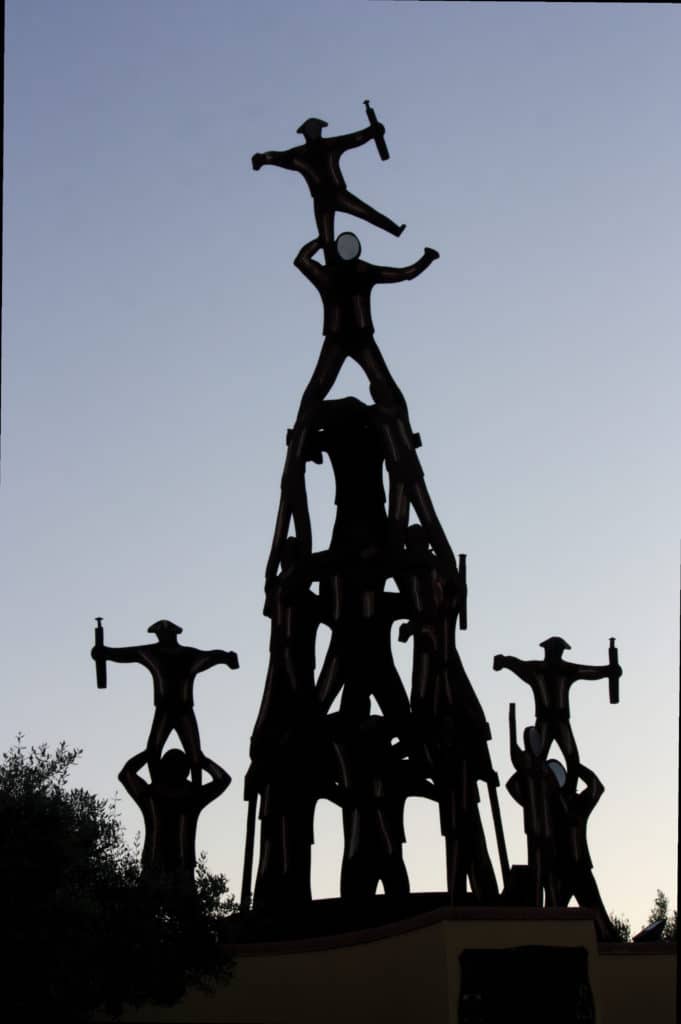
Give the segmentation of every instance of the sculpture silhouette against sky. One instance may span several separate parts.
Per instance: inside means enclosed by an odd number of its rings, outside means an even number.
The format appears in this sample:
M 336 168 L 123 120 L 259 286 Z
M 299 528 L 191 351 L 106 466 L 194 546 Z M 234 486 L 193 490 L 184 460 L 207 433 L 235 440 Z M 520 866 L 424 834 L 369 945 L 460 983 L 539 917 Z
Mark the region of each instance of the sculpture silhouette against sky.
M 545 759 L 554 740 L 566 759 L 569 783 L 574 784 L 579 762 L 579 755 L 570 724 L 569 691 L 574 682 L 581 680 L 596 680 L 607 677 L 610 681 L 610 701 L 615 704 L 619 698 L 616 687 L 621 671 L 618 663 L 613 639 L 610 643 L 611 659 L 605 666 L 585 666 L 563 660 L 563 651 L 571 648 L 563 638 L 554 636 L 542 642 L 540 646 L 544 648 L 545 656 L 543 660 L 523 661 L 517 658 L 501 655 L 494 656 L 493 667 L 495 671 L 508 668 L 531 687 L 535 700 L 536 729 L 540 740 L 539 757 Z
M 518 744 L 514 703 L 510 705 L 509 718 L 511 759 L 516 771 L 507 784 L 508 792 L 522 806 L 528 853 L 529 885 L 526 897 L 533 905 L 567 907 L 572 897 L 583 907 L 593 911 L 599 937 L 605 941 L 616 939 L 616 935 L 602 902 L 593 871 L 587 843 L 587 820 L 604 792 L 604 787 L 593 771 L 581 763 L 570 724 L 569 689 L 575 681 L 608 678 L 610 683 L 610 701 L 615 704 L 619 699 L 618 685 L 621 674 L 614 638 L 610 640 L 608 666 L 585 666 L 563 661 L 562 652 L 570 647 L 561 637 L 552 637 L 540 644 L 545 650 L 544 661 L 527 661 L 500 655 L 495 656 L 492 667 L 497 671 L 507 667 L 532 687 L 535 698 L 536 723 L 523 731 L 523 749 Z M 566 766 L 556 759 L 546 759 L 554 742 L 565 758 Z
M 251 742 L 251 763 L 246 782 L 249 818 L 242 899 L 248 905 L 257 803 L 261 812 L 260 852 L 253 900 L 256 909 L 267 911 L 310 901 L 309 869 L 315 804 L 322 797 L 340 806 L 346 846 L 340 871 L 341 898 L 354 901 L 372 897 L 380 880 L 387 894 L 406 897 L 410 886 L 402 858 L 404 802 L 413 794 L 437 802 L 447 854 L 447 885 L 451 902 L 493 902 L 499 895 L 478 809 L 480 781 L 490 792 L 503 872 L 508 866 L 496 796 L 497 779 L 488 754 L 489 728 L 456 650 L 455 629 L 466 621 L 464 557 L 456 560 L 429 497 L 416 451 L 421 441 L 412 430 L 406 401 L 375 342 L 369 299 L 374 285 L 414 279 L 439 256 L 428 248 L 416 262 L 402 268 L 377 266 L 360 258 L 361 244 L 351 231 L 334 238 L 335 211 L 349 212 L 399 236 L 402 229 L 350 195 L 338 168 L 338 157 L 349 147 L 384 138 L 379 122 L 360 132 L 325 140 L 320 133 L 325 123 L 312 117 L 300 126 L 306 143 L 285 153 L 255 154 L 253 168 L 269 163 L 301 172 L 310 186 L 319 236 L 302 246 L 293 263 L 318 289 L 324 313 L 322 350 L 287 439 L 288 450 L 281 483 L 281 498 L 266 575 L 266 613 L 272 620 L 270 654 L 265 690 Z M 328 546 L 314 548 L 306 485 L 306 464 L 328 460 L 334 475 L 336 516 Z M 327 396 L 348 356 L 366 372 L 374 405 L 368 406 L 353 397 L 330 402 Z M 399 621 L 401 642 L 413 642 L 413 670 L 406 686 L 393 659 L 392 626 Z M 322 662 L 316 665 L 315 646 L 320 626 L 331 635 Z
M 145 837 L 142 856 L 143 882 L 167 889 L 192 890 L 194 877 L 196 828 L 200 811 L 227 788 L 232 780 L 226 772 L 203 754 L 193 706 L 193 684 L 197 674 L 221 663 L 235 670 L 239 665 L 236 653 L 219 650 L 204 651 L 181 645 L 177 639 L 183 629 L 166 619 L 156 622 L 147 629 L 158 637 L 156 643 L 116 648 L 105 646 L 101 619 L 97 619 L 92 656 L 96 663 L 98 688 L 106 688 L 106 661 L 144 665 L 152 675 L 155 712 L 145 750 L 131 758 L 118 777 L 142 811 L 145 825 Z M 164 746 L 174 730 L 185 749 L 164 750 Z M 203 770 L 211 776 L 211 782 L 202 785 Z M 149 782 L 139 774 L 144 767 L 149 771 Z
M 303 122 L 296 132 L 304 136 L 304 143 L 286 151 L 270 151 L 252 156 L 252 168 L 258 170 L 265 165 L 273 165 L 288 170 L 296 171 L 304 177 L 313 200 L 314 212 L 321 244 L 329 247 L 334 239 L 334 221 L 336 211 L 356 216 L 398 237 L 405 228 L 374 209 L 348 191 L 340 167 L 340 158 L 347 150 L 360 146 L 373 139 L 378 144 L 385 132 L 384 126 L 374 119 L 369 127 L 337 137 L 322 138 L 322 130 L 329 125 L 319 118 L 312 117 Z M 367 111 L 371 121 L 373 112 L 367 103 Z

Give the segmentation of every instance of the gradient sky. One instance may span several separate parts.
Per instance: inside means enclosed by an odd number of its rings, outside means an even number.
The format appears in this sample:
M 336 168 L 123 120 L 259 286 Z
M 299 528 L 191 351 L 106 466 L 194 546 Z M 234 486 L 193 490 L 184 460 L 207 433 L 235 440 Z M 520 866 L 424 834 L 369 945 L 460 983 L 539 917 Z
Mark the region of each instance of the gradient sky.
M 459 650 L 491 724 L 493 760 L 504 784 L 509 775 L 507 703 L 516 701 L 520 727 L 532 723 L 531 691 L 511 674 L 491 672 L 495 652 L 536 658 L 547 635 L 564 635 L 576 662 L 603 664 L 610 635 L 617 638 L 623 672 L 620 705 L 610 706 L 606 680 L 573 687 L 573 725 L 582 758 L 607 787 L 590 825 L 590 848 L 605 904 L 639 928 L 659 887 L 675 898 L 680 485 L 679 432 L 679 59 L 681 32 L 678 10 L 665 5 L 325 3 L 42 2 L 12 0 L 7 4 L 2 525 L 2 750 L 21 729 L 29 743 L 66 741 L 86 749 L 73 780 L 105 796 L 120 791 L 116 773 L 145 744 L 152 711 L 150 678 L 138 666 L 109 666 L 109 690 L 97 692 L 90 650 L 94 615 L 103 615 L 108 644 L 146 643 L 148 624 L 164 616 L 182 625 L 186 644 L 238 650 L 241 670 L 214 669 L 196 682 L 196 708 L 205 752 L 234 776 L 232 788 L 201 819 L 198 845 L 239 890 L 245 822 L 242 781 L 266 670 L 269 622 L 262 616 L 263 578 L 276 512 L 286 437 L 321 344 L 321 308 L 316 292 L 291 264 L 298 248 L 316 234 L 308 191 L 300 177 L 274 168 L 251 171 L 252 152 L 297 144 L 295 129 L 307 116 L 322 116 L 335 134 L 364 127 L 367 96 L 384 124 L 392 159 L 383 164 L 372 144 L 345 155 L 343 167 L 350 189 L 408 228 L 399 240 L 339 215 L 337 229 L 357 229 L 368 261 L 405 266 L 432 245 L 442 256 L 419 280 L 375 292 L 376 338 L 408 402 L 430 493 L 453 548 L 469 558 L 469 631 L 460 635 Z M 434 806 L 415 800 L 408 805 L 406 857 L 414 890 L 444 887 L 444 855 Z M 316 896 L 337 895 L 341 843 L 338 810 L 322 804 L 316 819 L 313 877 Z M 332 519 L 333 489 L 327 464 L 310 470 L 315 536 L 323 548 Z M 502 787 L 500 795 L 512 863 L 526 860 L 521 812 Z M 349 365 L 331 395 L 369 397 L 361 371 Z M 119 806 L 131 834 L 141 827 L 141 816 L 123 792 Z

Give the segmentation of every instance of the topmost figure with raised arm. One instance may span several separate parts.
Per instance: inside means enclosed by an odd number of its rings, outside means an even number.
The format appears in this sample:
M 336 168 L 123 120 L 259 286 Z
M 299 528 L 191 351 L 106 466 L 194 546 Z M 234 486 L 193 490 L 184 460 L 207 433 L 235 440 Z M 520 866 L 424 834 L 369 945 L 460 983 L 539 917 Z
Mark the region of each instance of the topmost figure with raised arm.
M 252 167 L 258 171 L 263 165 L 270 164 L 301 173 L 307 182 L 314 204 L 314 211 L 320 239 L 325 248 L 333 244 L 334 236 L 334 214 L 338 211 L 356 216 L 396 236 L 401 234 L 406 225 L 399 225 L 374 209 L 348 191 L 339 164 L 340 157 L 348 149 L 357 147 L 371 140 L 382 140 L 385 130 L 384 126 L 378 122 L 372 123 L 365 129 L 336 137 L 322 138 L 322 128 L 327 127 L 327 122 L 316 118 L 309 118 L 296 130 L 306 138 L 303 144 L 286 151 L 270 151 L 252 156 Z

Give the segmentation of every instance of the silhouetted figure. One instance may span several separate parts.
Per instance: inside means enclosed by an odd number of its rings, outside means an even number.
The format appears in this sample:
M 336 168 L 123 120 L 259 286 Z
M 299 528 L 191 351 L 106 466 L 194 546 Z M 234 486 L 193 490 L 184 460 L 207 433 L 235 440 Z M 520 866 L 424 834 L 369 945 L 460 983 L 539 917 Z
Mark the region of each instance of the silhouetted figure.
M 463 700 L 454 697 L 449 709 L 438 712 L 426 736 L 426 744 L 439 806 L 441 832 L 445 840 L 447 864 L 447 883 L 450 902 L 456 906 L 468 902 L 467 890 L 469 882 L 474 902 L 489 906 L 498 897 L 498 888 L 488 851 L 479 811 L 479 781 L 486 781 L 492 793 L 498 782 L 489 759 L 486 740 L 489 734 L 483 739 L 480 734 L 480 724 L 470 713 Z M 498 835 L 501 848 L 504 837 Z M 495 820 L 495 829 L 501 826 Z
M 523 809 L 524 829 L 527 841 L 528 857 L 533 906 L 559 906 L 556 882 L 556 840 L 552 809 L 558 787 L 556 778 L 541 755 L 542 745 L 538 731 L 533 727 L 526 728 L 523 734 L 524 750 L 518 745 L 515 715 L 515 705 L 511 703 L 509 713 L 510 749 L 512 762 L 516 771 L 507 784 L 507 790 Z
M 157 643 L 116 648 L 100 645 L 93 646 L 92 657 L 97 661 L 111 661 L 119 663 L 139 663 L 149 670 L 153 679 L 155 712 L 147 745 L 150 770 L 154 771 L 159 763 L 163 747 L 171 732 L 175 730 L 190 759 L 193 783 L 201 783 L 201 754 L 199 732 L 193 709 L 193 686 L 196 675 L 214 666 L 223 664 L 234 670 L 239 667 L 237 653 L 219 650 L 203 651 L 181 645 L 177 638 L 183 629 L 167 620 L 160 620 L 149 627 L 148 632 L 157 634 Z
M 224 792 L 231 782 L 230 777 L 219 765 L 200 754 L 200 764 L 212 778 L 211 782 L 203 785 L 189 781 L 190 760 L 183 750 L 171 749 L 163 755 L 154 769 L 150 768 L 151 783 L 139 776 L 139 770 L 149 763 L 147 750 L 129 759 L 119 775 L 120 781 L 142 811 L 145 825 L 145 837 L 142 855 L 143 880 L 152 885 L 170 890 L 191 891 L 194 881 L 196 827 L 201 810 Z
M 288 725 L 268 745 L 266 752 L 260 750 L 253 761 L 246 778 L 246 798 L 251 799 L 254 792 L 260 793 L 260 855 L 254 893 L 254 907 L 258 910 L 272 911 L 278 909 L 295 910 L 311 900 L 310 873 L 311 847 L 314 841 L 313 823 L 316 801 L 323 797 L 335 801 L 334 773 L 331 764 L 331 749 L 320 719 L 290 715 Z
M 545 649 L 544 661 L 523 661 L 515 657 L 496 655 L 492 664 L 495 671 L 507 668 L 532 687 L 535 701 L 536 728 L 540 736 L 541 746 L 539 754 L 541 760 L 545 760 L 552 742 L 556 742 L 566 760 L 568 775 L 568 787 L 573 788 L 576 781 L 579 755 L 570 724 L 569 689 L 576 680 L 618 679 L 621 674 L 620 665 L 588 666 L 563 661 L 562 652 L 571 647 L 561 637 L 551 637 L 539 645 Z
M 315 639 L 322 615 L 320 598 L 309 589 L 306 567 L 310 560 L 303 557 L 300 543 L 296 537 L 288 537 L 283 546 L 281 571 L 267 588 L 265 613 L 272 621 L 270 640 L 270 659 L 264 695 L 252 739 L 252 753 L 257 756 L 258 747 L 268 745 L 267 736 L 280 732 L 282 723 L 303 714 L 309 715 L 311 707 L 316 704 L 314 689 L 315 683 Z
M 411 700 L 412 713 L 420 722 L 431 723 L 435 714 L 435 685 L 437 674 L 443 670 L 445 665 L 445 646 L 446 616 L 444 586 L 439 570 L 437 558 L 430 549 L 427 532 L 419 523 L 407 528 L 405 548 L 401 568 L 397 576 L 401 591 L 406 594 L 409 620 L 400 626 L 397 639 L 404 644 L 410 637 L 414 637 Z
M 408 412 L 404 398 L 392 377 L 374 339 L 374 331 L 370 308 L 370 294 L 374 285 L 400 282 L 414 278 L 424 271 L 439 255 L 435 250 L 426 248 L 423 256 L 412 265 L 402 268 L 381 267 L 359 260 L 361 248 L 358 238 L 350 233 L 342 233 L 336 243 L 334 255 L 326 266 L 311 258 L 323 247 L 320 237 L 303 246 L 295 260 L 295 266 L 318 288 L 324 307 L 323 331 L 325 338 L 317 365 L 302 398 L 297 422 L 304 421 L 324 398 L 333 385 L 345 359 L 350 356 L 361 366 L 369 379 L 372 395 L 377 403 L 392 409 L 408 423 Z
M 334 720 L 335 746 L 340 768 L 340 798 L 343 809 L 345 843 L 341 879 L 341 898 L 359 900 L 373 896 L 380 880 L 387 896 L 406 896 L 409 892 L 409 881 L 402 855 L 402 845 L 405 841 L 403 819 L 405 802 L 409 796 L 418 795 L 436 799 L 433 785 L 420 777 L 408 760 L 404 759 L 404 747 L 391 743 L 395 734 L 383 717 L 374 715 L 360 722 L 351 722 L 341 713 L 329 717 Z
M 590 815 L 604 792 L 604 787 L 593 771 L 579 763 L 576 776 L 585 784 L 581 791 L 570 791 L 565 773 L 555 773 L 558 780 L 553 807 L 553 825 L 555 833 L 558 905 L 566 907 L 573 896 L 581 907 L 590 909 L 596 914 L 596 926 L 600 941 L 617 941 L 617 936 L 603 904 L 593 872 L 587 841 L 587 823 Z M 549 761 L 548 765 L 555 764 L 562 769 L 561 763 Z
M 303 144 L 286 151 L 271 151 L 255 154 L 252 158 L 253 169 L 258 170 L 265 165 L 273 165 L 301 173 L 305 179 L 311 193 L 318 230 L 323 245 L 328 247 L 332 244 L 334 235 L 334 219 L 336 211 L 354 215 L 396 236 L 401 235 L 405 225 L 400 226 L 359 199 L 348 191 L 339 164 L 340 158 L 346 150 L 360 146 L 369 141 L 381 139 L 385 130 L 382 124 L 377 123 L 359 131 L 336 137 L 322 138 L 322 128 L 329 126 L 326 122 L 317 118 L 309 118 L 296 130 L 306 138 Z

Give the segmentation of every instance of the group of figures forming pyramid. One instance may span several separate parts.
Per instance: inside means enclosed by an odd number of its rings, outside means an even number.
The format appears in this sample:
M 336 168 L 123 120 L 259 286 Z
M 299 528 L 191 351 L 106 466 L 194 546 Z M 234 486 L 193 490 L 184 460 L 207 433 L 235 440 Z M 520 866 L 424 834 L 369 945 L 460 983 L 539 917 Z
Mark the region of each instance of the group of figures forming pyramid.
M 465 555 L 455 558 L 427 492 L 406 402 L 375 341 L 370 302 L 373 286 L 411 280 L 426 270 L 439 254 L 428 247 L 416 262 L 398 269 L 362 261 L 359 239 L 349 231 L 334 237 L 335 211 L 353 215 L 399 237 L 405 229 L 348 192 L 338 163 L 343 152 L 373 140 L 383 160 L 389 158 L 383 130 L 367 100 L 368 128 L 342 136 L 323 138 L 324 121 L 312 117 L 299 126 L 305 142 L 287 151 L 255 154 L 253 169 L 271 165 L 302 173 L 312 197 L 318 236 L 301 247 L 294 264 L 318 290 L 323 306 L 323 346 L 288 438 L 279 509 L 266 574 L 265 614 L 271 619 L 269 668 L 253 736 L 244 794 L 249 805 L 241 912 L 250 909 L 256 824 L 260 818 L 260 846 L 252 903 L 255 912 L 270 915 L 302 908 L 311 901 L 310 869 L 315 807 L 320 798 L 336 803 L 343 817 L 344 849 L 340 873 L 341 903 L 358 904 L 371 899 L 381 883 L 387 897 L 406 898 L 411 890 L 403 858 L 405 801 L 416 795 L 436 802 L 446 854 L 447 897 L 452 904 L 564 906 L 572 899 L 594 911 L 600 938 L 614 937 L 593 876 L 586 837 L 587 820 L 604 790 L 595 773 L 581 763 L 569 721 L 569 689 L 576 680 L 609 678 L 611 703 L 617 702 L 620 671 L 613 640 L 605 666 L 581 666 L 562 659 L 568 644 L 559 636 L 545 640 L 543 661 L 495 656 L 493 669 L 508 668 L 533 688 L 536 718 L 518 744 L 514 704 L 509 717 L 513 774 L 506 787 L 522 808 L 528 864 L 509 867 L 497 797 L 498 780 L 489 755 L 490 728 L 456 649 L 456 628 L 466 626 Z M 100 623 L 93 652 L 101 688 L 106 684 L 105 661 L 140 662 L 153 676 L 155 715 L 146 749 L 127 763 L 120 777 L 145 817 L 144 875 L 152 885 L 193 886 L 195 826 L 201 809 L 227 787 L 230 776 L 202 754 L 193 706 L 193 682 L 197 673 L 220 663 L 237 668 L 235 652 L 195 650 L 178 644 L 179 627 L 164 619 L 150 627 L 158 642 L 129 648 L 105 648 Z M 335 520 L 327 549 L 314 550 L 306 483 L 306 464 L 327 460 L 335 477 Z M 327 397 L 346 358 L 353 358 L 366 374 L 373 403 Z M 480 811 L 481 785 L 488 792 L 501 877 L 498 881 L 487 847 Z M 392 639 L 396 622 L 398 643 L 411 643 L 411 672 L 405 686 L 393 659 Z M 330 637 L 322 664 L 315 663 L 320 626 Z M 171 731 L 176 733 L 184 748 L 162 753 Z M 548 756 L 555 743 L 566 764 Z M 146 765 L 149 782 L 138 773 Z
M 455 557 L 430 500 L 417 452 L 421 440 L 412 430 L 406 401 L 375 342 L 370 301 L 373 286 L 415 279 L 439 256 L 428 247 L 418 261 L 401 268 L 377 266 L 360 259 L 361 243 L 351 231 L 334 236 L 334 212 L 350 213 L 397 236 L 405 229 L 348 192 L 338 162 L 344 151 L 374 140 L 384 160 L 388 159 L 383 130 L 367 101 L 368 128 L 339 137 L 323 137 L 326 122 L 311 117 L 298 128 L 305 142 L 287 151 L 254 154 L 253 169 L 271 165 L 303 174 L 312 196 L 318 236 L 301 247 L 294 264 L 318 290 L 323 306 L 323 347 L 288 437 L 279 511 L 266 576 L 265 614 L 271 618 L 270 659 L 264 695 L 252 738 L 246 794 L 250 806 L 247 863 L 259 801 L 260 853 L 254 889 L 255 910 L 299 906 L 310 899 L 310 862 L 315 804 L 322 798 L 336 803 L 343 813 L 344 851 L 340 874 L 341 900 L 361 900 L 374 894 L 380 881 L 387 896 L 408 895 L 409 882 L 402 855 L 404 801 L 417 794 L 437 802 L 446 852 L 448 896 L 452 903 L 494 904 L 501 898 L 479 814 L 480 784 L 488 790 L 503 881 L 508 897 L 565 906 L 577 887 L 607 922 L 589 866 L 589 883 L 568 881 L 550 850 L 557 832 L 552 804 L 561 805 L 569 829 L 566 793 L 584 775 L 573 744 L 559 742 L 567 735 L 567 687 L 548 677 L 545 715 L 537 702 L 536 734 L 523 736 L 530 748 L 513 755 L 517 770 L 510 792 L 524 806 L 530 863 L 524 874 L 509 870 L 496 794 L 498 780 L 489 755 L 490 730 L 456 648 L 456 627 L 466 627 L 465 556 Z M 314 550 L 306 489 L 306 464 L 328 459 L 335 478 L 335 521 L 327 550 Z M 329 401 L 328 395 L 346 358 L 353 358 L 367 375 L 373 405 L 351 398 Z M 398 641 L 412 644 L 409 694 L 394 662 L 390 637 L 398 621 Z M 564 779 L 545 765 L 550 745 L 556 738 L 568 761 Z M 318 627 L 331 631 L 322 665 L 314 663 Z M 617 678 L 620 669 L 609 664 L 604 671 L 572 665 L 581 679 L 598 673 Z M 522 675 L 517 660 L 498 657 L 494 668 L 509 666 Z M 588 856 L 584 831 L 579 871 L 586 871 Z M 565 693 L 564 707 L 554 714 L 559 691 Z M 381 713 L 372 715 L 372 697 Z

